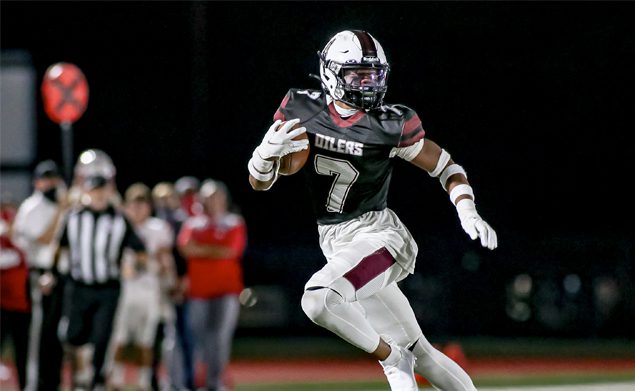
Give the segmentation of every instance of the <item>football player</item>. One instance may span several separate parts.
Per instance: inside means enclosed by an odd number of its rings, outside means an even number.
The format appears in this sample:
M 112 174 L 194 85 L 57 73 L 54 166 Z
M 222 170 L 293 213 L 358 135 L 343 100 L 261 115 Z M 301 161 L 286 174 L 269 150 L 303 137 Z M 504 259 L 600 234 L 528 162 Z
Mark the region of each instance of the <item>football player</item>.
M 497 247 L 497 234 L 476 212 L 473 191 L 461 166 L 455 163 L 448 152 L 426 137 L 421 122 L 414 110 L 402 105 L 390 105 L 383 102 L 390 68 L 381 44 L 367 32 L 354 30 L 337 33 L 320 53 L 320 76 L 323 91 L 291 89 L 284 98 L 262 143 L 256 148 L 248 165 L 251 186 L 257 190 L 268 190 L 278 178 L 279 158 L 311 147 L 308 161 L 302 169 L 308 184 L 318 222 L 319 242 L 328 263 L 308 280 L 301 303 L 304 311 L 311 320 L 379 359 L 392 390 L 408 391 L 417 389 L 414 370 L 429 380 L 437 390 L 476 390 L 466 371 L 426 341 L 409 302 L 396 284 L 413 272 L 418 249 L 412 236 L 393 211 L 387 208 L 387 195 L 395 156 L 408 161 L 438 179 L 455 207 L 462 227 L 473 240 L 479 238 L 482 246 L 492 249 Z M 298 138 L 305 132 L 309 139 Z
M 150 188 L 141 183 L 130 185 L 125 194 L 124 210 L 135 231 L 145 245 L 148 255 L 147 261 L 142 265 L 127 257 L 122 268 L 124 280 L 113 337 L 114 343 L 114 361 L 109 384 L 113 390 L 121 390 L 125 387 L 124 364 L 127 360 L 124 347 L 132 343 L 138 349 L 137 364 L 137 386 L 141 391 L 151 391 L 151 368 L 153 361 L 153 349 L 158 325 L 162 315 L 162 290 L 172 289 L 175 284 L 172 253 L 174 235 L 168 223 L 163 220 L 151 216 L 152 208 L 152 200 Z

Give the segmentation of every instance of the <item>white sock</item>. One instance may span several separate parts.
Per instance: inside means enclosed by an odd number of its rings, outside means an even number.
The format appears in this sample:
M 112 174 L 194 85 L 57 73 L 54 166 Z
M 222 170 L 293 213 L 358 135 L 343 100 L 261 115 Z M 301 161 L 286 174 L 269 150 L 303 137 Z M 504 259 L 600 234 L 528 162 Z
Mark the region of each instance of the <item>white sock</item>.
M 123 364 L 119 362 L 114 362 L 112 368 L 110 378 L 110 382 L 113 386 L 117 388 L 121 388 L 124 386 L 125 372 L 125 368 Z
M 138 372 L 138 384 L 140 389 L 143 390 L 147 391 L 151 389 L 151 377 L 152 371 L 150 367 L 139 367 Z
M 477 391 L 469 376 L 461 367 L 448 357 L 436 349 L 422 336 L 417 342 L 414 347 L 413 352 L 417 359 L 416 364 L 415 371 L 426 378 L 432 384 L 434 388 L 446 391 Z
M 397 347 L 393 345 L 391 345 L 391 351 L 389 355 L 385 360 L 381 361 L 382 365 L 389 366 L 391 366 L 397 364 L 401 358 L 401 353 Z

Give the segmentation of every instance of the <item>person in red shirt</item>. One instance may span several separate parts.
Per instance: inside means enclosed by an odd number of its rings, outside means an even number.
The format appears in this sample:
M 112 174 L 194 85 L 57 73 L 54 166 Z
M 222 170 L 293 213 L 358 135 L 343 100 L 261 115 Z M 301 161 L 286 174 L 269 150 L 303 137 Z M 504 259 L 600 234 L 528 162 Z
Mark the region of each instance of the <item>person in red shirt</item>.
M 198 193 L 199 201 L 203 207 L 203 213 L 185 220 L 177 240 L 179 250 L 187 260 L 189 285 L 188 291 L 189 301 L 189 318 L 194 340 L 199 341 L 197 348 L 202 349 L 202 356 L 207 366 L 206 390 L 225 390 L 222 380 L 223 371 L 229 361 L 232 339 L 238 318 L 240 306 L 238 296 L 244 287 L 243 283 L 241 261 L 246 245 L 246 227 L 242 216 L 229 212 L 229 194 L 227 188 L 222 182 L 207 179 L 202 185 Z
M 15 363 L 18 375 L 19 390 L 25 389 L 27 358 L 28 336 L 31 314 L 31 305 L 28 293 L 28 272 L 25 257 L 21 250 L 13 244 L 10 238 L 11 225 L 15 214 L 15 208 L 11 205 L 1 205 L 0 210 L 0 351 L 4 351 L 4 344 L 9 337 L 12 341 Z

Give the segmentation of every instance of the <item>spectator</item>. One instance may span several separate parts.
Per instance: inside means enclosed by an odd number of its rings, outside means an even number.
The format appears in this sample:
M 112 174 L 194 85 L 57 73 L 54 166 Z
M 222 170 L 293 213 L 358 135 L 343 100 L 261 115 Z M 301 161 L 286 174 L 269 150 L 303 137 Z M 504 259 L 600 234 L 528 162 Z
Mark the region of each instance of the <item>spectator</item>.
M 112 326 L 120 291 L 120 266 L 124 247 L 136 251 L 137 261 L 141 264 L 146 262 L 145 247 L 126 218 L 110 204 L 115 189 L 113 182 L 102 176 L 93 176 L 85 179 L 82 184 L 84 206 L 69 215 L 60 243 L 60 250 L 68 251 L 70 259 L 70 269 L 65 288 L 63 316 L 60 326 L 60 334 L 65 342 L 72 358 L 77 359 L 76 352 L 78 347 L 90 342 L 95 346 L 92 360 L 93 376 L 90 386 L 96 390 L 104 387 L 104 378 L 102 372 L 105 356 L 112 330 Z M 55 283 L 55 276 L 49 273 L 48 277 Z M 78 360 L 73 360 L 75 370 Z M 75 384 L 73 388 L 87 385 Z M 44 289 L 50 289 L 50 283 Z M 60 256 L 58 251 L 56 259 Z
M 202 351 L 202 357 L 207 367 L 206 390 L 225 390 L 222 380 L 222 374 L 229 360 L 233 335 L 239 315 L 239 303 L 238 296 L 243 288 L 241 261 L 246 245 L 246 226 L 241 216 L 229 212 L 229 194 L 225 184 L 212 180 L 205 180 L 199 192 L 199 199 L 203 207 L 203 214 L 187 219 L 178 236 L 179 249 L 188 261 L 189 293 L 190 302 L 189 313 L 193 335 Z
M 33 308 L 30 331 L 29 362 L 26 388 L 30 391 L 48 391 L 57 390 L 60 384 L 63 350 L 57 334 L 57 328 L 61 316 L 63 293 L 63 281 L 61 277 L 57 284 L 48 294 L 43 295 L 38 282 L 44 273 L 51 269 L 59 232 L 67 206 L 65 185 L 57 166 L 52 160 L 46 160 L 36 166 L 33 179 L 34 192 L 19 207 L 13 229 L 14 242 L 26 255 L 30 280 L 30 296 Z
M 161 317 L 161 289 L 171 289 L 174 285 L 174 277 L 172 253 L 174 238 L 171 228 L 166 221 L 151 216 L 152 208 L 152 200 L 149 188 L 140 182 L 129 187 L 126 192 L 124 208 L 129 221 L 133 224 L 135 231 L 145 245 L 148 257 L 147 262 L 142 269 L 136 269 L 134 259 L 124 264 L 122 273 L 124 277 L 122 295 L 114 335 L 115 344 L 114 355 L 114 362 L 110 384 L 115 390 L 121 390 L 124 386 L 124 361 L 127 361 L 124 352 L 125 345 L 133 344 L 140 351 L 137 356 L 138 374 L 137 386 L 140 390 L 149 391 L 151 387 L 151 367 L 153 363 L 153 349 L 159 322 Z
M 185 176 L 178 179 L 175 183 L 175 188 L 181 200 L 181 204 L 183 209 L 188 215 L 188 216 L 192 216 L 200 213 L 200 210 L 197 209 L 199 205 L 196 201 L 196 195 L 198 191 L 200 186 L 200 182 L 197 178 L 190 176 Z
M 167 322 L 168 327 L 164 329 L 167 338 L 166 363 L 172 388 L 179 389 L 186 388 L 192 390 L 194 386 L 193 343 L 187 315 L 187 301 L 184 294 L 187 282 L 186 273 L 186 261 L 174 246 L 173 255 L 178 281 L 170 299 L 174 306 L 175 317 L 174 322 Z M 175 238 L 188 215 L 182 204 L 181 199 L 173 184 L 167 182 L 163 182 L 156 185 L 153 189 L 152 194 L 157 217 L 164 219 L 171 225 Z M 198 189 L 198 180 L 190 177 L 183 177 L 191 180 L 181 178 L 181 192 L 189 194 L 190 188 Z M 153 390 L 158 389 L 157 371 L 159 350 L 155 345 L 155 353 L 153 367 Z M 163 333 L 156 334 L 160 337 Z
M 18 375 L 18 385 L 21 390 L 25 388 L 26 378 L 28 335 L 31 308 L 28 295 L 28 272 L 24 254 L 12 242 L 10 238 L 11 226 L 15 210 L 13 206 L 3 204 L 0 210 L 0 352 L 4 351 L 5 343 L 10 337 L 12 341 L 14 360 Z

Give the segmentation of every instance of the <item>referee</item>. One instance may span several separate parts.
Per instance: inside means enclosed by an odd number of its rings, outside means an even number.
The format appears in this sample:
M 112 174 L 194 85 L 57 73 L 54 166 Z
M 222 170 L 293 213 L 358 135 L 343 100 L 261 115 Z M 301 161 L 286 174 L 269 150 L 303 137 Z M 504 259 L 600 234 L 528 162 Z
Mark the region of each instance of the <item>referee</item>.
M 93 378 L 91 384 L 75 384 L 73 388 L 81 388 L 104 389 L 104 377 L 102 372 L 106 353 L 111 335 L 120 291 L 120 265 L 124 249 L 128 248 L 137 253 L 137 267 L 144 267 L 146 259 L 144 246 L 127 219 L 109 203 L 115 191 L 114 182 L 102 176 L 93 176 L 85 179 L 82 185 L 84 206 L 69 214 L 60 242 L 60 250 L 69 252 L 70 268 L 65 290 L 63 317 L 59 327 L 60 335 L 75 362 L 77 348 L 87 343 L 94 344 L 93 363 Z

